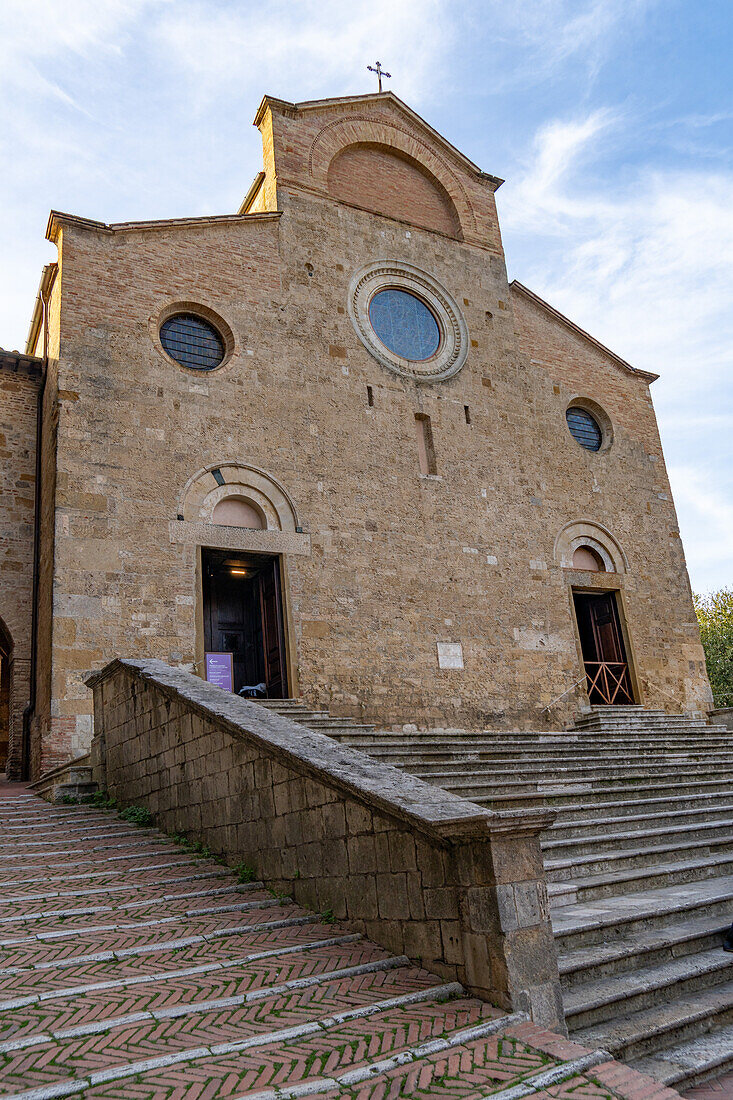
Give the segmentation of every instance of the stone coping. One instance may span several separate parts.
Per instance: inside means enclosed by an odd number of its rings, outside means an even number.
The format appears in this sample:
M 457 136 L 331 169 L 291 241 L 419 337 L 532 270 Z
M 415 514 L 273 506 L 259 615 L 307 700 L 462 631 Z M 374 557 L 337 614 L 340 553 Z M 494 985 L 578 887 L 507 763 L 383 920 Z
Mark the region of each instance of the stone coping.
M 362 752 L 343 746 L 330 737 L 281 716 L 158 659 L 117 658 L 87 678 L 86 683 L 91 689 L 124 668 L 152 683 L 169 697 L 180 699 L 205 718 L 213 719 L 235 737 L 253 741 L 297 771 L 327 784 L 414 827 L 441 843 L 459 843 L 473 837 L 487 837 L 494 833 L 531 836 L 550 826 L 557 815 L 551 810 L 522 810 L 503 813 L 492 812 L 388 765 L 376 762 Z

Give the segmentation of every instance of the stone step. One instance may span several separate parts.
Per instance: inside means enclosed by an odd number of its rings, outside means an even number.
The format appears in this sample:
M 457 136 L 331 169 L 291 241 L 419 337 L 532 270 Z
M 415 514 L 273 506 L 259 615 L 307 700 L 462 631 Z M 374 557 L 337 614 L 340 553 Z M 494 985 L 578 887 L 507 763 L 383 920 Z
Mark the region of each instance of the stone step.
M 639 802 L 631 802 L 632 811 L 625 813 L 610 813 L 606 816 L 598 816 L 598 807 L 585 807 L 586 816 L 571 817 L 567 807 L 544 835 L 543 845 L 551 845 L 580 836 L 590 838 L 597 837 L 612 844 L 614 836 L 630 833 L 630 830 L 657 831 L 692 828 L 717 823 L 721 817 L 733 819 L 733 801 L 722 803 L 716 795 L 704 802 L 701 807 L 683 808 L 672 807 L 667 799 L 659 801 L 665 808 L 642 813 L 635 812 Z M 688 807 L 687 802 L 679 804 Z M 582 814 L 583 810 L 579 809 L 577 813 Z
M 673 1003 L 686 998 L 691 993 L 725 983 L 733 984 L 733 955 L 718 947 L 653 965 L 643 965 L 631 973 L 622 973 L 588 982 L 564 993 L 566 1021 L 571 1034 L 618 1017 L 621 1009 L 624 1016 L 665 1003 Z
M 595 786 L 591 784 L 553 787 L 548 784 L 539 787 L 535 784 L 505 784 L 498 790 L 486 785 L 479 789 L 474 787 L 470 796 L 467 788 L 457 787 L 453 791 L 479 804 L 498 809 L 521 808 L 541 805 L 547 808 L 561 810 L 564 806 L 578 813 L 580 808 L 604 810 L 612 806 L 627 806 L 632 813 L 656 802 L 677 803 L 691 806 L 696 804 L 695 800 L 706 795 L 728 798 L 733 797 L 733 786 L 730 780 L 699 780 L 690 785 L 680 782 L 638 786 L 632 792 L 618 785 Z
M 580 1029 L 573 1033 L 573 1038 L 582 1044 L 601 1046 L 613 1055 L 663 1083 L 677 1088 L 699 1082 L 713 1067 L 721 1072 L 732 1062 L 729 1036 L 733 1022 L 733 982 L 726 982 L 705 990 L 688 994 L 683 1002 L 674 1001 L 634 1013 L 623 1013 L 611 1021 Z M 698 1053 L 707 1050 L 707 1056 L 684 1063 L 683 1049 L 696 1042 Z
M 297 700 L 257 699 L 253 701 L 269 710 L 287 717 L 294 721 L 305 725 L 316 730 L 335 735 L 354 733 L 360 736 L 368 735 L 375 729 L 374 725 L 361 723 L 349 717 L 332 716 L 328 710 L 315 710 Z
M 98 791 L 98 785 L 93 779 L 89 754 L 85 754 L 50 770 L 29 786 L 38 796 L 52 803 L 62 803 L 67 799 L 78 799 L 91 797 Z
M 733 852 L 678 860 L 645 867 L 634 868 L 581 877 L 568 881 L 548 883 L 548 894 L 552 908 L 559 908 L 569 904 L 576 904 L 597 899 L 629 894 L 668 885 L 696 882 L 728 875 L 733 872 Z
M 548 883 L 576 883 L 579 879 L 587 880 L 589 876 L 602 876 L 619 874 L 628 870 L 656 872 L 660 866 L 709 860 L 719 867 L 728 856 L 733 867 L 733 834 L 729 828 L 724 835 L 714 838 L 682 842 L 678 844 L 648 845 L 641 844 L 636 848 L 573 855 L 565 858 L 545 858 L 545 869 Z
M 537 740 L 508 741 L 474 734 L 472 738 L 453 738 L 424 736 L 419 738 L 388 738 L 377 728 L 365 735 L 347 725 L 339 737 L 343 744 L 367 752 L 404 752 L 407 757 L 425 752 L 427 758 L 441 752 L 450 757 L 476 752 L 494 752 L 501 756 L 532 756 L 535 751 L 544 756 L 567 760 L 578 754 L 595 753 L 613 759 L 628 751 L 643 753 L 672 752 L 676 753 L 697 752 L 731 752 L 733 743 L 730 735 L 706 734 L 702 736 L 673 736 L 661 734 L 657 737 L 629 735 L 624 737 L 606 735 L 590 738 L 582 737 Z
M 704 911 L 698 915 L 692 914 L 673 914 L 672 922 L 661 927 L 642 928 L 634 926 L 627 935 L 580 947 L 558 954 L 558 966 L 564 990 L 573 990 L 580 986 L 603 978 L 636 971 L 642 966 L 651 966 L 673 961 L 681 957 L 711 950 L 719 951 L 729 924 L 722 916 L 710 915 Z
M 409 768 L 410 773 L 430 783 L 451 791 L 460 789 L 463 794 L 482 793 L 487 789 L 502 791 L 518 787 L 542 789 L 570 788 L 580 786 L 615 786 L 622 789 L 633 788 L 645 782 L 680 781 L 681 768 L 675 764 L 652 765 L 642 768 L 634 766 L 598 768 L 570 767 L 562 769 L 546 769 L 535 767 L 486 766 L 481 768 L 457 766 L 453 769 L 435 773 L 423 769 L 418 765 Z M 684 766 L 685 782 L 689 784 L 712 779 L 727 779 L 733 782 L 733 764 L 700 764 Z
M 647 1074 L 659 1082 L 672 1088 L 684 1087 L 688 1089 L 716 1078 L 733 1068 L 733 1023 L 726 1026 L 719 1026 L 711 1032 L 706 1031 L 694 1038 L 689 1038 L 655 1055 L 649 1055 L 629 1060 L 630 1067 L 641 1073 Z M 704 1011 L 705 1005 L 701 1003 L 698 1011 Z
M 730 731 L 721 726 L 704 726 L 692 728 L 684 727 L 657 730 L 631 729 L 626 732 L 601 731 L 597 733 L 570 731 L 529 734 L 494 731 L 425 731 L 407 734 L 391 731 L 376 730 L 359 748 L 367 745 L 399 747 L 403 746 L 413 749 L 424 747 L 441 747 L 462 750 L 471 746 L 490 746 L 504 750 L 525 749 L 530 752 L 533 747 L 561 750 L 576 747 L 595 746 L 605 748 L 617 745 L 638 744 L 658 745 L 667 743 L 680 746 L 714 744 L 730 747 Z M 343 736 L 357 738 L 361 735 L 347 733 Z
M 600 945 L 611 945 L 651 930 L 658 930 L 703 918 L 729 925 L 733 917 L 733 874 L 722 874 L 718 877 L 705 881 L 667 885 L 622 896 L 592 900 L 552 910 L 552 924 L 558 953 L 566 956 L 577 949 Z
M 556 840 L 556 833 L 553 827 L 543 835 L 542 844 L 546 865 L 550 862 L 555 867 L 559 861 L 581 862 L 589 857 L 612 860 L 621 853 L 630 854 L 640 851 L 651 852 L 671 846 L 676 847 L 691 844 L 696 846 L 727 839 L 733 843 L 733 816 L 721 814 L 706 822 L 680 823 L 657 828 L 640 827 L 637 818 L 633 823 L 637 827 L 626 831 L 608 832 L 601 834 L 590 833 L 577 824 L 570 834 Z
M 415 772 L 416 767 L 423 773 L 441 773 L 453 769 L 495 765 L 548 770 L 562 771 L 570 766 L 572 754 L 566 751 L 561 756 L 553 751 L 534 750 L 518 753 L 513 751 L 484 748 L 469 752 L 455 748 L 407 750 L 403 748 L 380 748 L 367 753 L 375 759 Z M 733 765 L 733 752 L 730 747 L 725 752 L 717 749 L 648 751 L 634 751 L 634 765 L 661 765 L 674 763 L 680 766 L 697 763 L 722 764 Z M 583 753 L 583 766 L 587 768 L 619 767 L 619 754 L 614 750 Z

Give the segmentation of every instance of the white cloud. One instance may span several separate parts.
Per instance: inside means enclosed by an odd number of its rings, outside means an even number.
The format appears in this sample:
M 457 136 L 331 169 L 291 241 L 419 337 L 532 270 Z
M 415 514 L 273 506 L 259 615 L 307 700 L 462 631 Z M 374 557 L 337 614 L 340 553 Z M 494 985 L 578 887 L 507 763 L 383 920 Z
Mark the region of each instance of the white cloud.
M 684 542 L 688 565 L 693 581 L 693 588 L 698 591 L 710 591 L 731 583 L 731 548 L 733 544 L 733 505 L 729 494 L 721 491 L 710 479 L 694 467 L 680 466 L 670 468 L 670 477 L 678 509 L 687 517 Z
M 352 0 L 347 10 L 341 0 L 300 0 L 268 4 L 222 5 L 215 7 L 200 0 L 189 0 L 167 9 L 157 26 L 157 35 L 171 61 L 189 75 L 189 91 L 202 101 L 219 94 L 232 95 L 232 89 L 256 85 L 259 90 L 298 99 L 315 94 L 337 95 L 376 89 L 376 80 L 365 67 L 379 58 L 394 77 L 385 84 L 404 98 L 421 99 L 433 86 L 454 35 L 447 0 Z
M 501 67 L 494 77 L 502 86 L 536 84 L 573 65 L 579 65 L 590 78 L 594 77 L 617 45 L 620 38 L 634 33 L 643 19 L 662 0 L 525 0 L 508 4 L 503 0 L 484 0 L 473 6 L 473 16 L 476 24 L 485 24 L 495 42 L 516 56 L 516 61 L 509 70 Z

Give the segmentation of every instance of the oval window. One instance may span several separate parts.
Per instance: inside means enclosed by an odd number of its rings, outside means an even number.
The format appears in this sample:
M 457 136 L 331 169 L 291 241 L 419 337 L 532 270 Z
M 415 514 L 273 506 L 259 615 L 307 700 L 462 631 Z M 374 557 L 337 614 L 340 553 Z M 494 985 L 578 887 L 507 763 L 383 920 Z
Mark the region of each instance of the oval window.
M 585 449 L 596 452 L 600 449 L 603 439 L 603 434 L 601 428 L 596 420 L 586 409 L 577 406 L 571 407 L 566 410 L 566 418 L 569 430 L 574 439 Z
M 441 332 L 434 314 L 422 300 L 412 293 L 396 288 L 387 288 L 376 292 L 369 305 L 369 319 L 376 335 L 389 351 L 403 359 L 415 362 L 424 361 L 434 356 L 440 347 Z
M 223 337 L 213 325 L 199 316 L 187 313 L 178 313 L 166 319 L 160 329 L 160 339 L 162 347 L 170 357 L 183 366 L 200 371 L 210 371 L 222 364 L 225 354 L 225 345 Z

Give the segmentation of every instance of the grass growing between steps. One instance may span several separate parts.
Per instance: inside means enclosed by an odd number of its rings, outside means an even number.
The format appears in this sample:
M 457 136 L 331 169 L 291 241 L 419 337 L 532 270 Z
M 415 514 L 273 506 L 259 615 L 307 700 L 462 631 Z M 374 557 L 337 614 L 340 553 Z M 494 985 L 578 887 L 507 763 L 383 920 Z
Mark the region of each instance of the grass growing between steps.
M 64 795 L 58 802 L 65 805 L 89 805 L 107 812 L 114 812 L 124 821 L 142 828 L 154 827 L 154 814 L 145 806 L 133 805 L 123 808 L 105 792 L 99 791 L 92 795 L 79 797 Z M 214 853 L 210 847 L 199 840 L 193 840 L 183 833 L 167 834 L 160 830 L 162 834 L 186 852 L 214 862 L 222 866 L 227 866 L 226 855 Z M 231 868 L 239 884 L 248 884 L 258 881 L 257 870 L 248 863 L 243 861 Z M 336 924 L 336 919 L 332 906 L 327 906 L 317 914 L 324 924 Z M 294 900 L 287 892 L 268 891 L 279 905 L 291 904 Z M 300 871 L 295 871 L 295 879 L 301 879 Z

